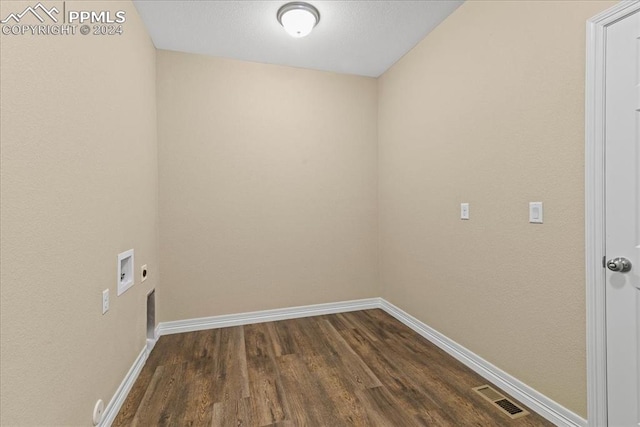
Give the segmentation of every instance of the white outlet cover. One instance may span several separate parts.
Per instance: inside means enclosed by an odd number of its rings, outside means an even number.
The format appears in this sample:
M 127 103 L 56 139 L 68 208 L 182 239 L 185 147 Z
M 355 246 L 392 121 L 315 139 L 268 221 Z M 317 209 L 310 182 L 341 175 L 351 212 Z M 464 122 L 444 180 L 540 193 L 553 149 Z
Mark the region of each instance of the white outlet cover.
M 100 398 L 96 403 L 94 407 L 93 414 L 93 425 L 98 425 L 102 420 L 103 415 L 104 411 L 104 403 Z
M 543 202 L 529 202 L 529 222 L 532 223 L 543 224 Z
M 102 293 L 102 314 L 104 314 L 109 310 L 110 306 L 110 302 L 109 297 L 110 299 L 109 293 L 109 289 L 105 289 Z
M 464 220 L 468 220 L 469 218 L 469 203 L 461 203 L 460 206 L 460 218 Z

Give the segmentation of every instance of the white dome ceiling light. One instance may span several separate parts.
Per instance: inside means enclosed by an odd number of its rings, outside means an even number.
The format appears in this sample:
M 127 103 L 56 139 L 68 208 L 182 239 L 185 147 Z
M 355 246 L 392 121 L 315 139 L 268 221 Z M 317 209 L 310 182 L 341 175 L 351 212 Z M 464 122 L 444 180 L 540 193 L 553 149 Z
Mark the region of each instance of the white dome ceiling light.
M 299 38 L 307 36 L 318 23 L 320 19 L 320 15 L 317 9 L 313 6 L 304 2 L 292 2 L 284 5 L 278 10 L 277 15 L 278 22 L 282 25 L 288 34 L 295 38 Z

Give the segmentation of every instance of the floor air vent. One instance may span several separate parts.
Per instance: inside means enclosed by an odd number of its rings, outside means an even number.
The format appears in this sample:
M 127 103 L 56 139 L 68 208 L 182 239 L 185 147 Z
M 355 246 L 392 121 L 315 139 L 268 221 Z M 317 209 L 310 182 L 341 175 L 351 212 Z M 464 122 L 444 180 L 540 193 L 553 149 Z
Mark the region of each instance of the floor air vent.
M 490 402 L 506 415 L 513 419 L 520 418 L 530 413 L 488 385 L 484 385 L 478 387 L 472 388 L 485 399 Z

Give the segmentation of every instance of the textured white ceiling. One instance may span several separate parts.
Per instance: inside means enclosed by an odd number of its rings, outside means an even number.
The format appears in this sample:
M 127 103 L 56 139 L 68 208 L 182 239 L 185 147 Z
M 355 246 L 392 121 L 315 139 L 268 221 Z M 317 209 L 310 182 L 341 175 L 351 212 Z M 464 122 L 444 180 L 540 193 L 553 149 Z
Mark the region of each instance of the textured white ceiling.
M 276 19 L 277 9 L 289 1 L 217 1 L 199 0 L 177 1 L 155 0 L 133 0 L 157 48 L 258 62 L 377 77 L 385 71 L 413 47 L 463 2 L 458 0 L 442 1 L 333 1 L 309 0 L 321 13 L 320 23 L 309 36 L 297 40 L 287 35 Z

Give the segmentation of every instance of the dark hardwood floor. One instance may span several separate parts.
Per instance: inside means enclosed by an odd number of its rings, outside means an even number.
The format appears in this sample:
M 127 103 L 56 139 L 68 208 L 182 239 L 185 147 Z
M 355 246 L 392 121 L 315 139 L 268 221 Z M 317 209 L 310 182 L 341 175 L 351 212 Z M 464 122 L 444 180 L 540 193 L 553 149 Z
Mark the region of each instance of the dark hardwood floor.
M 381 310 L 377 309 L 164 336 L 160 338 L 114 422 L 113 426 L 331 426 L 552 426 L 534 412 L 513 421 L 470 389 L 488 382 Z

